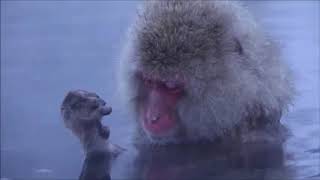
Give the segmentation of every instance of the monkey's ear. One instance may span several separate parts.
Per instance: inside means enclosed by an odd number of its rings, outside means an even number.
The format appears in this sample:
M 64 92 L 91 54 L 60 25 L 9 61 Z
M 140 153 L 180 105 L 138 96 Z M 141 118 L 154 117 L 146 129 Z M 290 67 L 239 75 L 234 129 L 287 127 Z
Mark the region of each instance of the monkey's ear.
M 64 99 L 62 103 L 62 108 L 66 108 L 68 107 L 73 108 L 80 100 L 81 99 L 79 93 L 76 91 L 69 91 L 65 98 Z
M 243 55 L 243 48 L 238 38 L 234 38 L 235 46 L 234 45 L 235 50 L 239 55 Z
M 73 91 L 69 91 L 67 95 L 65 97 L 62 104 L 65 105 L 70 104 L 72 100 L 73 100 L 76 95 L 77 94 Z

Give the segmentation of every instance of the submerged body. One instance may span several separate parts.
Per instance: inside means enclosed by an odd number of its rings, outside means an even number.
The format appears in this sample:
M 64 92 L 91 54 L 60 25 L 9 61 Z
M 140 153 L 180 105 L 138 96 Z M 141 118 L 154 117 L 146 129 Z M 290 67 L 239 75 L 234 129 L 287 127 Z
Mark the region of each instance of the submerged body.
M 127 58 L 122 61 L 121 65 L 122 75 L 126 83 L 126 89 L 128 97 L 133 100 L 133 108 L 137 116 L 137 123 L 136 144 L 167 144 L 192 143 L 202 141 L 213 141 L 230 139 L 242 142 L 263 141 L 274 141 L 281 142 L 283 134 L 280 122 L 281 114 L 285 112 L 292 100 L 293 92 L 290 74 L 286 65 L 282 62 L 278 48 L 273 43 L 258 27 L 247 11 L 235 2 L 223 1 L 189 1 L 174 0 L 170 1 L 147 1 L 132 30 L 126 51 Z

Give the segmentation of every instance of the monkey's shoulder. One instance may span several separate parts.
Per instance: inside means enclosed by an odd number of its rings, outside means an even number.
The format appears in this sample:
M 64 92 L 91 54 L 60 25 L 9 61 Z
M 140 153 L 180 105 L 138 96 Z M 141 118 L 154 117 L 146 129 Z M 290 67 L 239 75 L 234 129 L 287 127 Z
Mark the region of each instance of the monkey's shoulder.
M 237 136 L 241 138 L 240 139 L 242 143 L 278 143 L 276 144 L 282 143 L 286 140 L 290 133 L 288 129 L 280 122 L 281 116 L 281 112 L 277 111 L 272 111 L 272 113 L 249 114 L 249 116 L 245 117 L 239 124 L 235 129 Z

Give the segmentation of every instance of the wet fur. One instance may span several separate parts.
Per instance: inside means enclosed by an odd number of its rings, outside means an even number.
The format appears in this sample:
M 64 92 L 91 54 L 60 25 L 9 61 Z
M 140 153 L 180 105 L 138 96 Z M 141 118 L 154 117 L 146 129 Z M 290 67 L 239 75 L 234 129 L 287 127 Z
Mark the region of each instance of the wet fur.
M 175 0 L 171 1 L 148 1 L 139 13 L 137 20 L 131 31 L 129 41 L 125 51 L 126 57 L 121 63 L 121 70 L 127 95 L 134 102 L 132 106 L 137 107 L 140 103 L 139 98 L 143 97 L 140 82 L 135 75 L 135 71 L 143 71 L 147 76 L 163 80 L 172 79 L 177 74 L 188 82 L 186 88 L 186 96 L 178 103 L 177 111 L 180 117 L 181 130 L 177 136 L 158 140 L 148 137 L 138 122 L 137 125 L 137 143 L 148 144 L 159 144 L 189 142 L 197 142 L 203 140 L 212 141 L 227 137 L 237 138 L 244 142 L 248 141 L 272 139 L 280 139 L 282 126 L 280 122 L 281 115 L 285 112 L 292 101 L 294 91 L 289 70 L 282 60 L 277 46 L 259 28 L 248 12 L 236 2 L 222 1 L 184 1 Z

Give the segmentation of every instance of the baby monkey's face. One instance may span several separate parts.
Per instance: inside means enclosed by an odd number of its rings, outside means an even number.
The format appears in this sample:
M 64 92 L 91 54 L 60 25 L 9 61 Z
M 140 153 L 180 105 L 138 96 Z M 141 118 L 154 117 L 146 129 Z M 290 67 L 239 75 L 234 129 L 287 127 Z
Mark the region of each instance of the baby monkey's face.
M 65 98 L 62 104 L 61 109 L 61 113 L 66 127 L 69 128 L 76 134 L 81 133 L 78 131 L 82 131 L 87 128 L 100 126 L 102 117 L 111 113 L 112 109 L 108 106 L 106 106 L 106 102 L 99 97 L 99 96 L 94 93 L 89 92 L 81 90 L 77 90 L 75 91 L 70 91 Z

